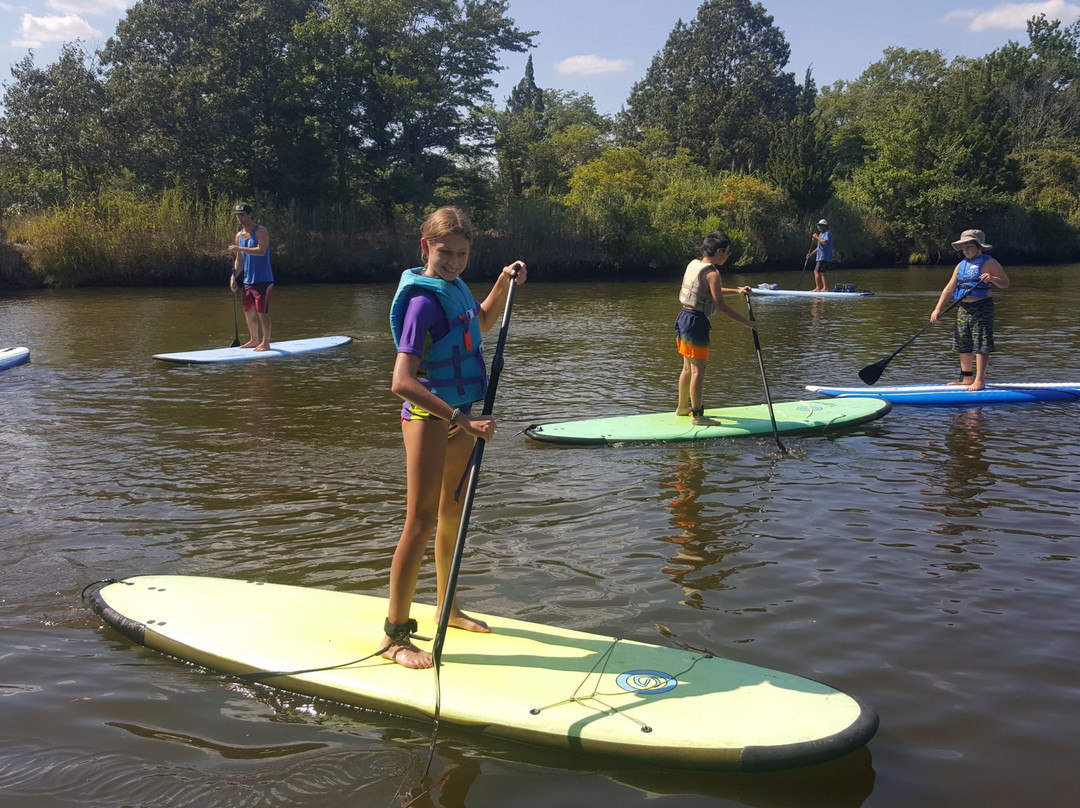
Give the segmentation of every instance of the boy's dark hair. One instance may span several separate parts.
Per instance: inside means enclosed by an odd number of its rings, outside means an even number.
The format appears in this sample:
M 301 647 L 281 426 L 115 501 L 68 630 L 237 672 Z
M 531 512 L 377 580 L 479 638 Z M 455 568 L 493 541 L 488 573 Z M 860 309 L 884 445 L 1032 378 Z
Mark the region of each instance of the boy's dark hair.
M 710 256 L 715 255 L 716 251 L 722 249 L 726 251 L 730 250 L 730 240 L 725 232 L 717 230 L 707 235 L 702 242 L 701 251 L 701 255 L 706 256 Z

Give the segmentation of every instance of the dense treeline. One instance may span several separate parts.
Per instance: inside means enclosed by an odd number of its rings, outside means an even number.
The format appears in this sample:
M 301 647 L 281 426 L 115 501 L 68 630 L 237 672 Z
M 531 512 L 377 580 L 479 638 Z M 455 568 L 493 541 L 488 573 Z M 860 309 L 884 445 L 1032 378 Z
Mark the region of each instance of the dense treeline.
M 467 208 L 485 232 L 476 261 L 482 267 L 488 254 L 527 256 L 540 278 L 637 273 L 678 268 L 703 233 L 721 226 L 734 236 L 739 266 L 802 266 L 811 221 L 830 218 L 844 262 L 866 264 L 953 260 L 947 244 L 967 226 L 987 230 L 1004 260 L 1066 260 L 1080 258 L 1080 24 L 1065 26 L 1040 16 L 1028 21 L 1027 42 L 947 63 L 939 51 L 889 49 L 858 78 L 818 90 L 809 71 L 799 81 L 787 68 L 790 48 L 764 7 L 749 0 L 705 0 L 693 21 L 678 23 L 617 116 L 599 115 L 590 96 L 538 88 L 531 64 L 501 107 L 491 97 L 500 52 L 527 52 L 537 32 L 520 31 L 503 0 L 139 0 L 96 54 L 69 42 L 54 63 L 40 68 L 31 54 L 12 68 L 0 121 L 0 209 L 6 242 L 0 252 L 0 280 L 21 284 L 217 282 L 234 225 L 227 212 L 240 199 L 254 202 L 273 235 L 275 266 L 283 278 L 311 280 L 387 280 L 415 260 L 415 224 L 431 206 L 451 203 Z

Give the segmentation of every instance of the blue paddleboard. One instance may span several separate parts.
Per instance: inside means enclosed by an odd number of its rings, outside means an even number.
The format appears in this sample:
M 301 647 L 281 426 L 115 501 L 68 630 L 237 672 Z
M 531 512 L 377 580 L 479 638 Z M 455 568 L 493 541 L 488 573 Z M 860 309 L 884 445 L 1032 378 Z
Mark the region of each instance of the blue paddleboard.
M 964 386 L 950 384 L 849 387 L 838 387 L 807 385 L 806 390 L 830 397 L 869 397 L 887 400 L 893 404 L 914 405 L 979 406 L 1049 400 L 1080 400 L 1080 383 L 993 383 L 978 391 L 969 391 Z
M 12 347 L 0 349 L 0 370 L 4 370 L 28 362 L 30 358 L 30 352 L 28 348 L 24 347 Z
M 348 344 L 353 338 L 346 336 L 330 336 L 278 342 L 271 342 L 269 351 L 256 351 L 252 348 L 222 348 L 173 353 L 156 354 L 153 358 L 162 361 L 185 364 L 192 363 L 227 363 L 287 356 L 325 350 Z

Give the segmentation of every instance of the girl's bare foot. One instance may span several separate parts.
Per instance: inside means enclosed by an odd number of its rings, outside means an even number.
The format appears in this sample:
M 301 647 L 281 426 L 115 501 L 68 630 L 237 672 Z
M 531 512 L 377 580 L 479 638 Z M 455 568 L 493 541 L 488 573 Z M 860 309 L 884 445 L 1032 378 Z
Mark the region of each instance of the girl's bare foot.
M 985 388 L 985 384 L 982 380 L 971 383 L 967 388 L 968 390 L 974 392 Z
M 689 409 L 683 410 L 677 409 L 675 413 L 678 416 L 686 416 L 691 414 L 691 411 Z
M 456 628 L 479 633 L 491 633 L 490 627 L 483 621 L 469 616 L 462 612 L 449 618 L 448 625 Z
M 381 656 L 407 668 L 414 669 L 424 669 L 433 667 L 434 663 L 431 654 L 418 648 L 408 639 L 392 640 L 389 636 L 385 636 L 382 647 L 386 649 Z
M 692 425 L 705 426 L 717 426 L 721 425 L 720 422 L 713 419 L 707 416 L 702 415 L 700 416 L 694 416 L 692 420 Z

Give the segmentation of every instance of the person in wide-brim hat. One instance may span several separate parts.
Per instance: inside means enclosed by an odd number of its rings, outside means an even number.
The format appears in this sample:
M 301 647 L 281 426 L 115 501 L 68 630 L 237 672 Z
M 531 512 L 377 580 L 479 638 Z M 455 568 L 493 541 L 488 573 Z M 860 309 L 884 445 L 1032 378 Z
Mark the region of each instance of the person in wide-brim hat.
M 978 244 L 981 249 L 986 250 L 992 249 L 992 245 L 986 243 L 986 238 L 985 233 L 981 230 L 973 229 L 969 229 L 962 232 L 961 238 L 951 243 L 954 250 L 962 250 L 965 243 L 973 243 Z
M 941 315 L 955 304 L 959 306 L 954 329 L 953 346 L 959 355 L 961 371 L 960 379 L 950 384 L 966 386 L 971 392 L 985 388 L 985 375 L 989 354 L 995 350 L 994 337 L 995 310 L 990 291 L 993 287 L 1006 290 L 1011 283 L 1000 263 L 985 251 L 991 249 L 984 232 L 976 229 L 968 229 L 951 245 L 965 256 L 957 265 L 948 283 L 942 291 L 937 304 L 930 316 L 931 322 L 938 322 Z M 946 305 L 952 299 L 953 304 Z

